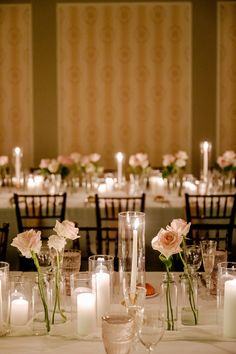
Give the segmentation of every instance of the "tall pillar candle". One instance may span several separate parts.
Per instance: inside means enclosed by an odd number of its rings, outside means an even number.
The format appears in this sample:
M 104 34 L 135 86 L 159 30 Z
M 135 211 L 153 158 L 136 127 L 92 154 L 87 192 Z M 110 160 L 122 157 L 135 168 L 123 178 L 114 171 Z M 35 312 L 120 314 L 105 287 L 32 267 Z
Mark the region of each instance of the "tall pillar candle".
M 223 333 L 225 337 L 227 337 L 236 338 L 236 278 L 229 280 L 225 281 L 224 297 L 223 326 Z
M 205 141 L 200 144 L 200 145 L 202 156 L 202 176 L 204 181 L 207 181 L 208 177 L 209 161 L 209 153 L 211 149 L 211 143 Z
M 137 244 L 138 238 L 137 240 L 138 234 L 138 233 L 137 229 L 134 229 L 133 232 L 133 241 L 132 258 L 131 276 L 131 282 L 130 291 L 133 296 L 135 296 L 136 290 L 137 272 Z
M 22 149 L 21 151 L 20 147 L 15 147 L 13 151 L 13 153 L 15 160 L 15 172 L 16 182 L 17 186 L 20 186 L 21 169 L 21 165 Z
M 12 300 L 11 305 L 10 321 L 11 325 L 16 326 L 21 326 L 25 325 L 28 321 L 29 311 L 29 302 L 26 300 L 22 298 L 20 298 Z
M 101 319 L 104 314 L 108 311 L 109 311 L 110 301 L 110 277 L 109 273 L 101 271 L 96 273 L 95 277 L 96 281 L 96 294 L 97 314 L 97 323 L 100 327 L 101 323 Z
M 119 151 L 116 155 L 117 165 L 117 182 L 119 187 L 121 187 L 122 183 L 122 179 L 123 175 L 122 171 L 123 163 L 123 159 L 124 157 L 122 153 L 120 152 Z

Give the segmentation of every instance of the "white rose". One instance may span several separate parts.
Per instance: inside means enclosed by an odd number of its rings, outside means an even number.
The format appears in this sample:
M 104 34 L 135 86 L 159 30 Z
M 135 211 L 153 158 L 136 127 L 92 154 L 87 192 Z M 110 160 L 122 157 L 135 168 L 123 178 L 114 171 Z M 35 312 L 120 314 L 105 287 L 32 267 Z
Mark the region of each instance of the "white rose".
M 176 156 L 176 159 L 185 160 L 189 159 L 188 158 L 188 156 L 186 152 L 181 150 L 177 152 L 175 156 Z
M 52 173 L 56 173 L 58 171 L 60 163 L 59 165 L 59 163 L 56 159 L 52 159 L 48 167 L 48 170 Z
M 76 225 L 72 222 L 67 220 L 64 220 L 61 224 L 57 219 L 56 224 L 53 230 L 57 233 L 57 235 L 61 237 L 66 238 L 73 240 L 79 237 L 78 234 L 79 229 L 74 226 Z
M 66 244 L 66 242 L 65 238 L 58 235 L 51 235 L 48 240 L 48 247 L 51 248 L 52 248 L 59 252 L 63 250 Z
M 173 163 L 174 163 L 175 160 L 175 156 L 171 154 L 167 154 L 163 156 L 163 166 L 165 167 Z
M 0 156 L 0 166 L 4 166 L 9 164 L 8 163 L 9 161 L 8 156 Z
M 180 168 L 182 168 L 186 166 L 186 160 L 182 159 L 177 159 L 175 162 L 176 166 Z
M 94 163 L 98 162 L 100 160 L 101 156 L 97 153 L 92 153 L 94 154 L 90 154 L 89 157 L 90 161 Z

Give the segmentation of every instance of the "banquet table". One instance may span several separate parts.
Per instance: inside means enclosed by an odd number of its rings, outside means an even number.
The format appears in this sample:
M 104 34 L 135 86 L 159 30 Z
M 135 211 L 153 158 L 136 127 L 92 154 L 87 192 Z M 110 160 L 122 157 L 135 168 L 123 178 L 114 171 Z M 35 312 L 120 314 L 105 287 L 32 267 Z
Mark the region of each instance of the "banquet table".
M 228 338 L 222 336 L 217 318 L 216 303 L 216 297 L 212 295 L 207 297 L 204 287 L 200 287 L 199 292 L 199 324 L 196 326 L 182 326 L 178 320 L 178 327 L 176 331 L 165 331 L 164 335 L 161 341 L 157 346 L 154 352 L 165 354 L 174 352 L 184 354 L 215 354 L 236 354 L 236 339 Z M 36 354 L 40 353 L 51 354 L 62 354 L 66 353 L 75 354 L 81 353 L 86 354 L 105 354 L 105 352 L 100 334 L 95 339 L 80 339 L 71 337 L 64 330 L 60 335 L 32 336 L 27 335 L 23 336 L 18 336 L 11 334 L 0 339 L 0 354 Z M 160 272 L 146 272 L 146 281 L 152 284 L 159 294 L 161 274 Z M 152 306 L 157 306 L 160 300 L 160 295 L 146 300 L 146 305 Z M 131 353 L 145 353 L 145 348 L 139 343 L 133 349 Z M 122 307 L 122 305 L 116 303 L 116 306 Z M 176 272 L 176 280 L 178 280 L 178 275 Z
M 160 270 L 161 265 L 157 256 L 157 252 L 152 249 L 151 244 L 152 239 L 162 227 L 166 227 L 174 218 L 185 218 L 185 208 L 184 197 L 180 197 L 172 195 L 167 195 L 161 200 L 155 200 L 155 196 L 147 191 L 146 196 L 145 218 L 146 220 L 145 232 L 146 256 L 146 270 Z M 79 226 L 96 226 L 96 216 L 94 203 L 88 202 L 88 195 L 82 190 L 75 193 L 68 193 L 67 197 L 66 218 L 71 221 L 77 222 Z M 18 257 L 17 250 L 10 245 L 13 239 L 17 234 L 17 228 L 15 210 L 12 200 L 14 190 L 4 190 L 2 187 L 2 191 L 0 188 L 0 224 L 4 222 L 10 223 L 10 228 L 7 251 L 7 257 L 6 261 L 10 263 L 11 270 L 18 270 Z M 81 247 L 85 247 L 85 241 L 82 237 L 80 241 Z M 124 196 L 125 194 L 118 194 Z

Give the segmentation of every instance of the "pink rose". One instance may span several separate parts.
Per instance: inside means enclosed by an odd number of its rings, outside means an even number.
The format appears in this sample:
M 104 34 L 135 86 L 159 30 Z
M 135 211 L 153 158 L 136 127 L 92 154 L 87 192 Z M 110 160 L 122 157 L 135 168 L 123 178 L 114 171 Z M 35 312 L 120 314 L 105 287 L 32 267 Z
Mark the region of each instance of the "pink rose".
M 0 166 L 4 166 L 8 165 L 9 160 L 8 157 L 9 156 L 0 156 Z
M 186 152 L 181 150 L 180 150 L 175 154 L 176 158 L 176 159 L 185 160 L 189 159 L 188 158 L 188 156 Z
M 59 163 L 56 159 L 52 159 L 50 162 L 50 164 L 48 166 L 48 170 L 52 173 L 57 173 L 57 172 L 59 168 Z
M 57 160 L 60 164 L 68 166 L 72 165 L 74 163 L 72 159 L 70 157 L 61 155 L 59 156 L 58 156 Z
M 49 159 L 41 159 L 39 167 L 42 169 L 48 168 L 48 167 L 51 162 L 51 160 Z
M 81 154 L 80 154 L 76 152 L 70 154 L 70 158 L 72 159 L 74 163 L 78 164 L 79 163 L 81 158 Z
M 175 159 L 175 156 L 171 154 L 167 154 L 163 156 L 163 165 L 164 167 L 168 166 L 173 163 L 174 163 Z
M 67 220 L 65 220 L 61 223 L 58 221 L 56 221 L 56 224 L 53 230 L 57 233 L 58 236 L 66 238 L 73 240 L 77 239 L 79 237 L 78 235 L 79 229 L 75 227 L 75 225 L 74 223 Z
M 182 168 L 186 166 L 186 160 L 182 159 L 177 159 L 175 162 L 175 163 L 178 168 Z
M 188 233 L 190 229 L 191 223 L 187 223 L 185 220 L 181 219 L 175 219 L 171 222 L 170 226 L 167 226 L 167 230 L 175 232 L 180 236 L 186 236 Z
M 48 247 L 51 248 L 52 248 L 59 252 L 63 250 L 66 244 L 66 242 L 65 238 L 58 235 L 51 235 L 48 240 Z
M 41 233 L 40 231 L 36 231 L 32 229 L 19 234 L 13 240 L 11 244 L 13 246 L 19 249 L 19 250 L 22 254 L 24 256 L 27 258 L 31 258 L 32 256 L 31 252 L 37 253 L 37 255 L 40 251 L 42 244 L 41 237 Z
M 157 235 L 153 238 L 151 243 L 154 250 L 157 250 L 167 258 L 168 258 L 174 254 L 178 254 L 181 250 L 180 245 L 182 241 L 183 237 L 178 234 L 179 233 L 172 231 L 174 230 L 165 230 L 162 228 Z
M 217 162 L 220 167 L 221 169 L 222 167 L 222 169 L 231 165 L 231 161 L 227 160 L 222 156 L 221 156 L 217 158 Z
M 90 161 L 93 163 L 95 163 L 99 161 L 101 157 L 98 153 L 92 153 L 94 154 L 90 154 L 89 157 Z

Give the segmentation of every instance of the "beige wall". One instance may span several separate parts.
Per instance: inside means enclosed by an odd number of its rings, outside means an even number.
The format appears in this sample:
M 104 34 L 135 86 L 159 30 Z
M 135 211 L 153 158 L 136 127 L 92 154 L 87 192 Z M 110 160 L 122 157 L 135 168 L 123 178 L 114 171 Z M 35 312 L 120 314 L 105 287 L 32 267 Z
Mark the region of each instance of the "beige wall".
M 225 73 L 222 65 L 218 65 L 218 77 L 229 89 L 231 99 L 224 105 L 222 90 L 216 90 L 220 84 L 217 80 L 217 49 L 224 41 L 225 34 L 228 29 L 227 22 L 223 22 L 217 35 L 217 1 L 213 0 L 194 0 L 190 1 L 169 1 L 155 2 L 161 5 L 176 3 L 191 6 L 191 16 L 188 15 L 193 26 L 188 28 L 192 49 L 192 53 L 190 65 L 185 74 L 186 80 L 191 80 L 191 84 L 186 93 L 190 96 L 191 108 L 188 113 L 188 101 L 185 107 L 182 125 L 187 123 L 185 137 L 181 132 L 185 129 L 184 125 L 178 130 L 179 125 L 172 128 L 177 135 L 177 142 L 173 142 L 176 136 L 172 133 L 163 137 L 162 131 L 161 144 L 157 136 L 156 147 L 154 149 L 154 139 L 148 139 L 149 131 L 146 132 L 145 143 L 140 132 L 146 126 L 142 120 L 142 114 L 137 114 L 139 123 L 138 143 L 132 142 L 127 151 L 129 153 L 150 147 L 151 162 L 158 165 L 161 160 L 161 154 L 165 152 L 175 152 L 171 149 L 182 148 L 189 152 L 192 165 L 192 170 L 195 174 L 199 174 L 199 142 L 206 139 L 213 143 L 213 159 L 225 149 L 236 149 L 234 136 L 235 132 L 235 111 L 232 104 L 235 86 L 231 77 L 230 87 L 228 83 L 231 76 L 235 79 L 235 72 Z M 57 5 L 68 3 L 78 4 L 79 1 L 36 0 L 26 1 L 8 1 L 3 3 L 27 3 L 32 5 L 32 47 L 32 70 L 29 62 L 27 75 L 29 87 L 32 86 L 32 95 L 28 94 L 23 96 L 22 101 L 28 109 L 27 114 L 22 114 L 24 124 L 29 124 L 24 127 L 25 138 L 21 135 L 20 141 L 24 141 L 24 148 L 27 153 L 27 164 L 36 166 L 42 157 L 53 157 L 62 152 L 68 153 L 70 149 L 76 150 L 76 146 L 85 152 L 99 151 L 96 147 L 101 147 L 103 153 L 113 152 L 118 147 L 118 143 L 113 144 L 113 140 L 110 136 L 110 146 L 113 146 L 113 150 L 105 144 L 91 145 L 91 151 L 87 142 L 87 136 L 78 132 L 78 145 L 76 145 L 76 136 L 74 135 L 74 143 L 70 142 L 70 133 L 66 139 L 64 152 L 64 129 L 66 129 L 66 112 L 62 118 L 61 106 L 62 90 L 60 86 L 62 82 L 59 75 L 59 82 L 57 74 L 63 68 L 60 64 L 57 68 L 57 60 L 61 54 L 57 52 Z M 0 144 L 0 154 L 9 154 L 15 141 L 3 138 L 7 135 L 2 133 Z M 231 5 L 231 32 L 233 39 L 235 31 L 234 27 L 235 1 L 228 2 L 223 1 L 224 6 Z M 235 58 L 235 48 L 234 39 L 227 42 L 231 57 Z M 1 130 L 6 121 L 9 116 L 0 110 L 0 122 Z M 157 104 L 156 108 L 160 117 L 165 117 L 168 123 L 170 111 L 160 115 L 160 108 Z M 119 150 L 126 151 L 127 141 L 124 140 Z M 152 130 L 153 114 L 149 118 L 148 129 Z M 106 163 L 110 165 L 114 162 L 107 157 Z M 132 107 L 132 120 L 136 119 L 135 114 Z M 146 96 L 149 91 L 149 85 L 144 90 Z M 31 38 L 27 36 L 26 40 L 30 46 Z M 217 91 L 219 100 L 221 107 L 217 106 Z M 225 138 L 225 124 L 229 127 Z M 224 50 L 218 57 L 222 61 Z M 151 70 L 152 75 L 156 69 L 152 65 Z M 151 111 L 155 109 L 155 105 L 152 103 Z M 227 65 L 233 66 L 231 62 L 226 61 Z M 4 82 L 1 75 L 0 86 Z M 231 114 L 229 119 L 229 107 L 231 107 Z M 83 126 L 85 118 L 81 116 Z M 111 4 L 107 0 L 102 3 Z M 223 20 L 218 16 L 218 22 Z M 145 98 L 144 103 L 150 101 Z M 109 131 L 109 124 L 105 127 Z M 111 113 L 108 109 L 107 116 Z M 0 59 L 0 71 L 2 63 Z M 19 130 L 23 129 L 21 124 Z M 33 80 L 31 81 L 31 71 Z

